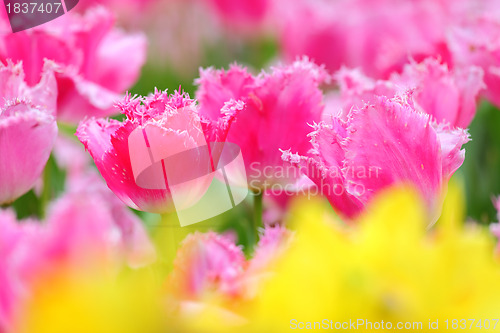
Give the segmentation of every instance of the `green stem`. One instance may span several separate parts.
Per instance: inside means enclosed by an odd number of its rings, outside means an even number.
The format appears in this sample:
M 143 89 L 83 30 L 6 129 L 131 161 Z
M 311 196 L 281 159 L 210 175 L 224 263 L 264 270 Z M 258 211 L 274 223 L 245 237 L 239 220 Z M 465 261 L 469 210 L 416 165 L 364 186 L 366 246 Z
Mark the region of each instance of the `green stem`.
M 40 214 L 42 219 L 44 219 L 46 215 L 47 207 L 51 199 L 52 194 L 51 191 L 51 168 L 50 161 L 48 161 L 45 166 L 43 173 L 43 187 L 42 192 L 40 198 Z M 52 158 L 52 156 L 48 158 Z
M 157 267 L 160 272 L 165 275 L 172 270 L 175 257 L 180 244 L 187 234 L 187 229 L 180 226 L 176 213 L 175 212 L 162 215 L 160 224 L 155 227 L 153 231 L 153 240 L 156 248 L 158 260 L 157 261 Z
M 254 193 L 254 226 L 255 240 L 257 241 L 259 237 L 259 229 L 264 227 L 262 218 L 263 212 L 263 191 L 259 191 Z

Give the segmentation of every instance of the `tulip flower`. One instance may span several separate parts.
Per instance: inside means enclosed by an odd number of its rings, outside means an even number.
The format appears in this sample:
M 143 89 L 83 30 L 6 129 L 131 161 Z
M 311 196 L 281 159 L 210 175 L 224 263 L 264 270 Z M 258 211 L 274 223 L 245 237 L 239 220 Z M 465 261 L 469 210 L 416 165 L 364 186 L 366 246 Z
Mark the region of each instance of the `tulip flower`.
M 39 178 L 49 157 L 57 135 L 57 125 L 55 119 L 55 104 L 57 96 L 56 84 L 52 70 L 53 64 L 46 63 L 39 83 L 30 88 L 25 82 L 22 65 L 9 62 L 7 66 L 0 64 L 0 95 L 3 104 L 0 113 L 0 204 L 10 203 L 31 189 Z
M 219 111 L 221 118 L 216 122 L 201 119 L 198 113 L 196 103 L 186 95 L 176 92 L 170 96 L 165 92 L 156 91 L 152 96 L 141 98 L 132 98 L 128 96 L 117 106 L 128 118 L 123 122 L 93 118 L 83 121 L 78 127 L 77 136 L 89 152 L 108 186 L 125 204 L 135 209 L 157 213 L 171 212 L 174 208 L 170 187 L 162 172 L 158 173 L 161 183 L 154 177 L 148 180 L 154 183 L 140 184 L 138 169 L 142 170 L 149 166 L 144 164 L 150 161 L 146 145 L 159 154 L 168 153 L 172 155 L 191 149 L 196 149 L 207 144 L 207 138 L 211 141 L 224 141 L 226 132 L 234 116 L 244 106 L 236 102 L 227 104 Z M 189 187 L 183 201 L 187 205 L 202 195 L 206 184 L 202 182 L 198 191 Z M 193 165 L 188 169 L 178 163 L 172 163 L 177 172 L 189 174 L 192 168 L 197 172 L 200 167 Z M 131 151 L 138 154 L 131 159 Z M 145 132 L 149 141 L 144 143 Z M 138 149 L 142 147 L 145 151 Z
M 402 96 L 394 99 L 380 97 L 372 104 L 368 104 L 360 110 L 352 109 L 346 120 L 340 117 L 333 117 L 330 123 L 323 122 L 314 126 L 314 131 L 310 134 L 313 149 L 310 156 L 304 156 L 287 150 L 283 150 L 283 159 L 296 166 L 314 182 L 338 212 L 348 217 L 352 218 L 359 214 L 374 195 L 380 190 L 393 184 L 406 183 L 413 184 L 420 192 L 425 199 L 429 209 L 430 216 L 435 216 L 439 211 L 442 194 L 448 180 L 463 162 L 465 152 L 460 148 L 469 140 L 466 130 L 451 127 L 433 122 L 430 116 L 416 111 L 412 103 L 408 103 L 409 97 Z
M 484 81 L 487 87 L 483 92 L 484 97 L 497 106 L 500 106 L 500 99 L 499 95 L 500 83 L 500 58 L 499 54 L 500 46 L 498 39 L 500 36 L 500 23 L 495 19 L 485 15 L 462 25 L 453 28 L 449 34 L 448 43 L 452 53 L 453 63 L 459 66 L 468 66 L 473 65 L 481 67 L 484 71 Z
M 310 149 L 306 135 L 309 131 L 308 123 L 319 122 L 323 110 L 322 95 L 319 85 L 330 78 L 324 69 L 305 59 L 286 66 L 272 68 L 271 73 L 263 73 L 258 76 L 251 75 L 246 69 L 236 65 L 232 66 L 227 71 L 210 68 L 201 71 L 200 78 L 196 81 L 199 86 L 196 97 L 200 103 L 200 114 L 209 119 L 216 120 L 221 116 L 219 111 L 226 101 L 232 99 L 245 101 L 246 107 L 235 118 L 228 131 L 227 141 L 237 144 L 241 148 L 247 171 L 250 189 L 257 191 L 278 183 L 286 183 L 296 180 L 296 175 L 288 173 L 281 160 L 279 149 L 283 147 L 292 148 L 304 154 Z
M 173 293 L 177 294 L 184 299 L 192 299 L 197 300 L 202 299 L 203 295 L 212 291 L 229 296 L 235 296 L 239 290 L 237 288 L 238 279 L 242 276 L 246 263 L 242 250 L 227 238 L 213 232 L 203 233 L 199 233 L 191 234 L 184 240 L 179 249 L 174 264 L 174 269 L 171 277 L 169 281 L 169 285 Z
M 145 59 L 146 40 L 142 34 L 127 34 L 113 27 L 114 21 L 113 15 L 101 6 L 88 11 L 83 17 L 71 11 L 58 19 L 25 31 L 0 34 L 0 60 L 4 62 L 8 59 L 15 61 L 22 61 L 28 85 L 34 85 L 40 80 L 44 58 L 51 60 L 57 64 L 56 74 L 58 95 L 57 104 L 58 119 L 68 122 L 77 122 L 85 116 L 107 116 L 116 111 L 112 108 L 114 102 L 121 98 L 121 94 L 135 82 Z

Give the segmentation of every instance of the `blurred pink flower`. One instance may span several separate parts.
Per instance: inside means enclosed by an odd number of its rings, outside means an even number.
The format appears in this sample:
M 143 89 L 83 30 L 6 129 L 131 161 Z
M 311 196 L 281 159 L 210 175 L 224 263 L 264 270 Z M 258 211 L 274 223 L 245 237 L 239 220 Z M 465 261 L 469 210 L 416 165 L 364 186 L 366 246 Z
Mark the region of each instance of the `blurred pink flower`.
M 120 264 L 123 259 L 130 266 L 134 268 L 150 264 L 156 260 L 155 250 L 149 239 L 140 219 L 134 214 L 110 191 L 103 184 L 97 174 L 90 174 L 81 178 L 79 183 L 73 182 L 72 187 L 64 196 L 52 204 L 47 220 L 50 236 L 48 240 L 47 251 L 52 259 L 63 260 L 70 262 L 79 262 L 92 257 L 92 253 L 108 262 Z
M 120 252 L 125 254 L 128 264 L 133 267 L 145 265 L 153 261 L 156 257 L 154 249 L 148 238 L 147 233 L 141 225 L 141 220 L 127 208 L 121 200 L 116 197 L 110 189 L 106 186 L 98 172 L 95 168 L 89 168 L 92 162 L 91 158 L 85 151 L 81 149 L 81 145 L 78 141 L 59 136 L 53 151 L 57 164 L 66 171 L 66 192 L 71 195 L 80 198 L 87 196 L 99 198 L 109 212 L 105 214 L 114 222 L 112 228 L 121 231 L 114 236 L 118 237 L 120 248 Z
M 263 22 L 269 12 L 273 0 L 241 0 L 237 1 L 227 0 L 200 0 L 206 2 L 217 15 L 224 24 L 230 29 L 234 29 L 245 32 L 255 32 Z
M 66 178 L 65 183 L 67 187 L 71 188 L 74 182 L 78 183 L 87 174 L 95 169 L 89 167 L 92 163 L 91 156 L 82 149 L 81 144 L 76 137 L 68 137 L 64 135 L 59 135 L 55 143 L 52 153 L 59 168 L 64 169 L 66 174 Z
M 270 263 L 286 246 L 291 239 L 293 234 L 291 231 L 282 226 L 277 226 L 273 227 L 267 227 L 262 230 L 262 234 L 257 245 L 252 258 L 249 262 L 249 265 L 247 271 L 251 271 L 252 273 L 259 271 L 263 271 L 268 267 Z
M 7 67 L 0 63 L 0 95 L 3 104 L 0 113 L 0 205 L 11 202 L 31 189 L 40 176 L 49 157 L 57 135 L 57 125 L 55 119 L 55 104 L 57 96 L 56 85 L 51 63 L 47 62 L 41 74 L 40 82 L 30 88 L 25 82 L 22 65 L 9 62 Z
M 51 204 L 48 215 L 44 223 L 34 220 L 17 221 L 12 210 L 0 210 L 0 332 L 8 331 L 8 327 L 22 308 L 23 302 L 30 297 L 33 286 L 43 274 L 62 268 L 91 267 L 105 269 L 107 273 L 114 274 L 123 262 L 134 268 L 152 263 L 156 258 L 155 250 L 139 218 L 129 211 L 96 177 L 91 175 L 81 179 L 81 184 L 72 188 L 59 199 Z
M 194 304 L 214 296 L 218 300 L 252 299 L 256 297 L 261 286 L 274 273 L 270 269 L 287 248 L 293 236 L 292 232 L 279 225 L 278 227 L 266 227 L 262 232 L 261 238 L 254 251 L 253 258 L 246 260 L 241 248 L 235 245 L 234 241 L 228 237 L 212 232 L 204 233 L 195 233 L 186 237 L 177 253 L 174 268 L 168 282 L 168 287 L 176 296 L 176 300 L 181 306 L 181 311 L 195 310 Z
M 454 65 L 462 66 L 475 65 L 481 67 L 484 71 L 484 80 L 487 88 L 483 92 L 484 97 L 497 106 L 500 106 L 500 23 L 497 18 L 491 17 L 485 15 L 460 26 L 454 27 L 449 34 L 449 45 L 452 55 Z
M 272 272 L 268 270 L 274 262 L 286 249 L 293 233 L 281 226 L 265 228 L 257 245 L 252 259 L 246 260 L 240 247 L 236 246 L 233 239 L 213 232 L 191 234 L 185 239 L 177 253 L 174 269 L 169 281 L 169 286 L 178 296 L 181 301 L 191 300 L 198 301 L 211 293 L 231 298 L 254 298 L 257 294 L 258 288 Z
M 217 234 L 213 232 L 203 233 L 197 232 L 188 236 L 183 242 L 177 253 L 174 265 L 174 269 L 169 281 L 169 285 L 175 293 L 179 295 L 182 300 L 192 299 L 197 300 L 202 298 L 206 294 L 212 292 L 219 293 L 228 296 L 236 296 L 238 292 L 237 286 L 238 280 L 242 275 L 246 265 L 246 261 L 242 250 L 226 237 Z
M 262 285 L 273 273 L 272 268 L 276 266 L 276 262 L 285 252 L 293 237 L 293 233 L 289 230 L 282 226 L 276 226 L 274 227 L 266 227 L 263 231 L 260 239 L 255 249 L 253 256 L 249 261 L 244 275 L 240 281 L 240 287 L 244 292 L 243 296 L 249 299 L 253 298 L 257 296 Z
M 50 59 L 57 64 L 56 74 L 58 91 L 57 109 L 58 119 L 75 123 L 86 115 L 105 116 L 115 113 L 112 107 L 114 101 L 120 98 L 120 94 L 130 87 L 139 76 L 141 67 L 145 61 L 146 39 L 142 34 L 127 34 L 113 27 L 114 21 L 113 14 L 101 7 L 90 10 L 83 16 L 70 12 L 57 19 L 32 29 L 16 33 L 0 33 L 0 59 L 3 63 L 8 59 L 15 61 L 22 61 L 28 85 L 34 85 L 40 80 L 44 59 Z
M 33 277 L 41 263 L 42 255 L 39 250 L 42 246 L 42 239 L 45 234 L 43 226 L 34 221 L 25 221 L 21 224 L 17 222 L 15 214 L 12 210 L 0 210 L 0 316 L 0 332 L 7 332 L 9 327 L 12 323 L 18 309 L 20 299 L 28 296 L 29 290 L 26 285 L 28 279 Z
M 468 127 L 475 114 L 477 101 L 480 90 L 485 86 L 482 80 L 483 70 L 477 67 L 456 68 L 449 71 L 446 64 L 442 64 L 436 59 L 429 58 L 420 63 L 412 62 L 404 66 L 401 74 L 394 73 L 389 80 L 374 80 L 363 75 L 359 69 L 350 70 L 343 68 L 336 73 L 336 79 L 340 86 L 341 96 L 328 107 L 329 112 L 337 112 L 341 108 L 346 112 L 353 108 L 359 108 L 376 100 L 378 96 L 395 96 L 404 94 L 408 91 L 412 91 L 411 98 L 416 110 L 430 115 L 438 122 L 464 128 Z
M 428 56 L 439 56 L 444 60 L 449 60 L 449 53 L 446 44 L 446 29 L 450 21 L 447 5 L 432 0 L 410 1 L 386 0 L 344 0 L 336 1 L 320 0 L 316 1 L 296 0 L 282 5 L 277 21 L 281 23 L 281 43 L 286 57 L 291 60 L 298 56 L 307 55 L 320 64 L 325 64 L 328 69 L 334 71 L 344 66 L 359 67 L 371 77 L 386 78 L 394 71 L 399 71 L 411 56 L 418 61 Z
M 206 144 L 205 134 L 197 124 L 205 125 L 207 137 L 224 141 L 225 134 L 233 116 L 232 112 L 237 112 L 238 106 L 232 108 L 227 104 L 218 112 L 225 115 L 215 123 L 203 120 L 199 117 L 195 103 L 186 95 L 176 92 L 170 96 L 165 92 L 156 91 L 152 96 L 140 98 L 132 98 L 128 96 L 118 106 L 128 118 L 123 122 L 93 118 L 81 122 L 77 130 L 77 136 L 89 152 L 109 188 L 124 202 L 129 206 L 135 209 L 156 213 L 162 213 L 174 210 L 170 189 L 167 184 L 166 188 L 156 188 L 146 189 L 137 185 L 131 161 L 129 139 L 134 143 L 139 140 L 144 140 L 143 134 L 139 137 L 130 137 L 131 133 L 138 129 L 148 134 L 148 142 L 159 149 L 163 149 L 162 153 L 167 152 L 172 155 L 190 148 L 196 148 Z
M 287 66 L 272 68 L 271 74 L 264 72 L 257 76 L 253 76 L 244 68 L 234 65 L 227 71 L 210 68 L 201 71 L 200 77 L 196 82 L 199 86 L 197 97 L 200 103 L 200 115 L 215 121 L 220 118 L 220 108 L 231 99 L 242 100 L 246 105 L 245 109 L 238 113 L 229 129 L 227 140 L 241 147 L 250 187 L 255 190 L 267 187 L 277 182 L 281 183 L 295 180 L 294 176 L 283 172 L 283 163 L 280 157 L 279 148 L 288 147 L 305 154 L 309 148 L 306 136 L 310 129 L 307 124 L 319 121 L 323 110 L 322 93 L 318 86 L 330 78 L 324 69 L 304 59 Z
M 105 7 L 113 13 L 121 24 L 128 27 L 134 27 L 142 25 L 147 19 L 149 14 L 147 11 L 152 3 L 156 2 L 152 0 L 86 0 L 84 1 L 79 1 L 78 5 L 74 9 L 82 13 L 94 7 L 101 6 Z
M 468 140 L 468 133 L 464 130 L 433 122 L 428 115 L 415 111 L 414 106 L 402 97 L 391 99 L 381 97 L 359 109 L 352 109 L 345 119 L 333 116 L 330 123 L 323 122 L 314 126 L 314 131 L 310 134 L 312 146 L 311 157 L 293 153 L 289 150 L 283 151 L 283 159 L 296 166 L 311 179 L 339 213 L 351 218 L 360 213 L 376 192 L 395 183 L 410 183 L 417 187 L 428 204 L 430 217 L 435 218 L 435 213 L 440 210 L 441 196 L 448 180 L 463 162 L 465 152 L 461 148 Z

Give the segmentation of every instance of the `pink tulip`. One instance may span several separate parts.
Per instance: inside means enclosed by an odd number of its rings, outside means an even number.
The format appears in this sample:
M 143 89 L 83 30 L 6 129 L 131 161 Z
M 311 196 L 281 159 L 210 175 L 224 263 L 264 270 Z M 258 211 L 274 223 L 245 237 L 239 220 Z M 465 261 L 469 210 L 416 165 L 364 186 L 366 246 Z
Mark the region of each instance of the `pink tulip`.
M 449 35 L 449 43 L 453 58 L 453 63 L 460 66 L 475 65 L 481 67 L 484 71 L 484 80 L 486 85 L 486 89 L 483 93 L 484 97 L 497 106 L 500 106 L 500 23 L 497 19 L 485 15 L 466 24 L 454 28 Z
M 72 11 L 55 20 L 26 31 L 0 34 L 0 60 L 4 62 L 8 59 L 15 61 L 22 61 L 28 85 L 35 85 L 40 79 L 44 59 L 51 59 L 57 64 L 58 118 L 64 121 L 75 122 L 86 116 L 106 116 L 114 113 L 112 106 L 115 100 L 136 81 L 140 73 L 140 69 L 145 60 L 146 40 L 142 34 L 126 34 L 120 30 L 113 28 L 114 20 L 113 15 L 101 6 L 88 11 L 83 17 Z
M 84 120 L 78 127 L 77 136 L 89 152 L 109 188 L 124 202 L 132 208 L 155 213 L 164 213 L 174 209 L 170 188 L 161 174 L 161 183 L 157 186 L 157 178 L 145 179 L 154 183 L 152 187 L 138 185 L 137 163 L 141 164 L 148 163 L 150 157 L 146 152 L 136 148 L 144 144 L 144 133 L 147 133 L 148 143 L 156 153 L 163 154 L 167 152 L 171 155 L 206 145 L 205 135 L 200 126 L 204 125 L 208 139 L 224 141 L 226 131 L 235 114 L 243 106 L 238 104 L 233 105 L 227 104 L 219 112 L 223 116 L 216 122 L 204 121 L 199 117 L 195 103 L 188 96 L 176 92 L 170 96 L 165 92 L 156 91 L 154 95 L 142 98 L 132 98 L 128 96 L 118 106 L 127 117 L 123 123 L 115 120 L 93 119 Z M 181 167 L 187 172 L 196 166 L 190 163 L 190 168 Z M 138 155 L 130 157 L 132 148 Z
M 239 281 L 239 286 L 241 297 L 248 299 L 252 299 L 258 296 L 263 284 L 273 275 L 273 270 L 280 258 L 286 251 L 293 237 L 293 233 L 282 226 L 266 227 L 263 231 L 260 239 L 255 249 L 253 256 L 249 261 L 244 274 Z
M 211 232 L 205 233 L 195 233 L 188 236 L 183 242 L 177 254 L 173 271 L 169 281 L 169 287 L 177 296 L 181 303 L 190 300 L 196 302 L 211 294 L 232 298 L 254 298 L 257 294 L 258 289 L 271 272 L 268 270 L 285 251 L 292 237 L 292 233 L 283 227 L 266 227 L 255 249 L 253 258 L 247 261 L 244 256 L 241 248 L 235 245 L 233 240 L 228 237 Z
M 441 64 L 437 61 L 433 59 L 427 59 L 420 64 L 412 63 L 405 66 L 401 75 L 394 74 L 391 78 L 395 85 L 402 87 L 404 86 L 410 89 L 414 89 L 413 99 L 417 110 L 430 114 L 438 123 L 447 123 L 451 125 L 464 128 L 468 127 L 475 114 L 480 91 L 484 88 L 483 77 L 483 69 L 474 66 L 464 67 L 456 67 L 452 70 L 448 70 L 447 65 Z
M 7 66 L 0 64 L 0 95 L 3 104 L 0 113 L 0 205 L 11 202 L 31 189 L 40 176 L 49 157 L 57 134 L 57 127 L 54 116 L 57 91 L 51 63 L 46 63 L 40 81 L 37 85 L 30 87 L 25 83 L 23 70 L 20 63 L 16 65 L 9 62 Z
M 246 108 L 237 115 L 228 132 L 227 141 L 240 145 L 246 166 L 250 187 L 255 190 L 265 188 L 275 183 L 285 183 L 295 179 L 295 175 L 288 174 L 284 169 L 278 148 L 285 147 L 292 148 L 303 154 L 307 153 L 309 147 L 306 135 L 309 131 L 308 123 L 319 122 L 323 110 L 322 95 L 319 84 L 329 78 L 324 69 L 306 60 L 301 60 L 291 65 L 273 68 L 271 73 L 263 73 L 257 76 L 250 75 L 245 68 L 233 64 L 228 71 L 209 68 L 200 72 L 200 78 L 196 81 L 199 86 L 196 97 L 200 102 L 200 115 L 216 121 L 220 116 L 220 109 L 227 100 L 234 99 L 245 101 Z
M 238 279 L 242 276 L 246 262 L 242 250 L 231 241 L 223 236 L 217 234 L 213 232 L 206 233 L 195 233 L 188 236 L 183 242 L 177 254 L 174 264 L 174 269 L 169 284 L 173 291 L 183 299 L 199 299 L 206 293 L 211 291 L 220 293 L 229 296 L 234 296 L 238 293 L 237 285 Z
M 482 69 L 477 67 L 456 68 L 450 71 L 446 64 L 441 64 L 435 59 L 429 58 L 418 64 L 413 62 L 404 66 L 401 74 L 394 73 L 389 80 L 374 80 L 363 75 L 359 69 L 349 70 L 344 68 L 335 74 L 341 90 L 341 97 L 328 108 L 334 112 L 340 108 L 344 110 L 363 107 L 365 103 L 374 102 L 378 96 L 394 96 L 403 94 L 408 91 L 412 91 L 411 98 L 416 110 L 431 115 L 434 120 L 440 123 L 447 123 L 451 125 L 464 128 L 468 127 L 476 112 L 476 106 L 480 90 L 484 87 L 482 79 L 483 75 Z
M 287 247 L 292 238 L 293 234 L 291 231 L 282 226 L 277 226 L 273 227 L 266 227 L 263 231 L 255 250 L 252 258 L 249 262 L 247 270 L 247 275 L 253 275 L 263 273 L 270 265 Z
M 468 134 L 464 130 L 433 122 L 428 115 L 419 112 L 403 97 L 391 99 L 381 97 L 360 109 L 352 109 L 347 118 L 333 117 L 329 123 L 323 122 L 315 126 L 314 131 L 310 134 L 313 149 L 310 157 L 296 154 L 289 150 L 283 151 L 283 159 L 296 166 L 311 179 L 339 213 L 351 218 L 360 213 L 376 192 L 391 185 L 401 183 L 409 183 L 419 189 L 429 208 L 429 214 L 433 216 L 440 208 L 441 196 L 448 180 L 463 162 L 465 152 L 461 148 L 468 140 Z

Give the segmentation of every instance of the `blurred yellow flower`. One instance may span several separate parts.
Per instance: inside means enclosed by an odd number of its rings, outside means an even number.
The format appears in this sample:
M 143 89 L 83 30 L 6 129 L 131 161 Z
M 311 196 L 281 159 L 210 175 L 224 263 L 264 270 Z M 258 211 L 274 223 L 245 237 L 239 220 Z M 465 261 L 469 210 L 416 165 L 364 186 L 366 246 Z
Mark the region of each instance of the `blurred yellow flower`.
M 21 312 L 14 333 L 140 333 L 160 332 L 165 323 L 162 318 L 164 314 L 160 303 L 160 294 L 159 289 L 155 287 L 150 278 L 138 272 L 126 277 L 118 279 L 114 275 L 95 267 L 91 269 L 69 269 L 61 267 L 41 277 L 32 292 L 30 299 Z
M 496 325 L 500 316 L 500 268 L 493 258 L 494 241 L 488 231 L 476 225 L 463 225 L 463 199 L 456 185 L 451 184 L 442 215 L 437 224 L 429 232 L 423 203 L 412 189 L 395 188 L 379 196 L 355 226 L 347 226 L 337 221 L 329 221 L 324 209 L 319 203 L 303 202 L 295 205 L 293 224 L 297 228 L 296 238 L 276 268 L 274 277 L 263 287 L 250 315 L 248 330 L 252 332 L 278 332 L 301 328 L 344 329 L 360 331 L 372 331 L 383 328 L 422 331 L 444 331 L 466 327 L 467 331 L 487 331 L 500 330 L 500 324 Z

